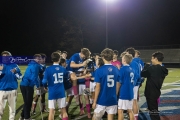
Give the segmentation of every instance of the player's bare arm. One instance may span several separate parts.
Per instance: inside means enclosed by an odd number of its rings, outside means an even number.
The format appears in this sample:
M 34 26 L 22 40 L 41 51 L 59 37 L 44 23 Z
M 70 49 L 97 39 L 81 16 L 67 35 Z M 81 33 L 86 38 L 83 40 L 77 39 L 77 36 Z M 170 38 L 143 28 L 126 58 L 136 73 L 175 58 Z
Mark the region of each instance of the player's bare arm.
M 117 84 L 116 89 L 116 95 L 120 94 L 119 93 L 120 88 L 121 84 L 118 82 L 116 82 L 116 86 Z
M 100 83 L 96 83 L 95 91 L 95 95 L 94 102 L 92 108 L 95 109 L 96 107 L 97 100 L 100 92 Z

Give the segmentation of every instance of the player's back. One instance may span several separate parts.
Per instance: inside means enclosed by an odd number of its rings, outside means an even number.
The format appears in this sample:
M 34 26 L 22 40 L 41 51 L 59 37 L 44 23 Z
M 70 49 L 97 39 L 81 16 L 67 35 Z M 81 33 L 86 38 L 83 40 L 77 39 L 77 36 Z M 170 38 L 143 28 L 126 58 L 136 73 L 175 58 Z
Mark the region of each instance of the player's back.
M 49 67 L 48 67 L 45 72 L 44 79 L 46 79 L 48 83 L 49 95 L 49 100 L 52 99 L 56 99 L 65 97 L 65 93 L 63 81 L 65 79 L 67 79 L 67 74 L 66 69 L 59 65 L 53 65 Z
M 80 57 L 79 53 L 75 53 L 69 60 L 67 66 L 67 70 L 70 71 L 76 72 L 79 68 L 71 68 L 70 66 L 71 62 L 73 62 L 77 64 L 79 64 L 83 62 L 83 61 Z
M 99 96 L 97 102 L 97 104 L 105 106 L 108 106 L 117 105 L 116 87 L 116 82 L 119 81 L 119 70 L 117 68 L 110 64 L 106 64 L 96 70 L 95 78 L 95 82 L 101 83 L 100 84 L 100 91 Z
M 120 83 L 121 85 L 120 89 L 120 93 L 119 97 L 120 99 L 129 100 L 133 99 L 134 93 L 133 94 L 134 80 L 134 72 L 130 66 L 128 65 L 124 65 L 120 70 Z

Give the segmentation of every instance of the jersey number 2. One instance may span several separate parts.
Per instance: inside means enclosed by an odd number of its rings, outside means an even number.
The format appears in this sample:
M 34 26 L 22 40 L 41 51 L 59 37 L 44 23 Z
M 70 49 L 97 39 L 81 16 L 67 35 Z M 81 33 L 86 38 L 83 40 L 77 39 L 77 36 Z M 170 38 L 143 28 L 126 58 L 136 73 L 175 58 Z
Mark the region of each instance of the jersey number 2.
M 54 73 L 53 76 L 55 79 L 54 84 L 61 83 L 63 82 L 63 73 Z
M 107 83 L 108 81 L 107 86 L 109 87 L 113 87 L 114 85 L 114 75 L 108 75 L 107 78 Z

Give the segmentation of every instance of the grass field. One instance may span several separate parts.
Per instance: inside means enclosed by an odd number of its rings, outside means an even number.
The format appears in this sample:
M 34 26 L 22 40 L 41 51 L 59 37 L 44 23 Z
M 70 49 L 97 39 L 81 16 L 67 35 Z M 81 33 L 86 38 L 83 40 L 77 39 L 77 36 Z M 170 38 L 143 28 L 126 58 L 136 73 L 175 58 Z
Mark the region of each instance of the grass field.
M 174 88 L 179 86 L 173 86 L 172 82 L 173 83 L 176 82 L 180 83 L 180 69 L 176 68 L 169 68 L 168 71 L 169 69 L 169 74 L 166 78 L 163 85 L 162 90 Z M 75 101 L 73 101 L 71 106 L 70 107 L 69 112 L 70 116 L 69 114 L 69 120 L 74 120 L 78 118 L 80 120 L 87 120 L 89 119 L 85 116 L 81 116 L 81 119 L 79 116 L 79 108 L 76 104 Z M 16 119 L 14 120 L 18 120 L 20 116 L 21 111 L 21 107 L 23 104 L 23 100 L 20 89 L 18 87 L 18 95 L 16 107 L 17 110 L 16 115 Z M 31 117 L 37 120 L 41 120 L 42 119 L 41 116 L 39 109 L 39 106 L 37 106 L 36 111 L 36 115 L 35 115 Z M 8 120 L 9 113 L 9 109 L 7 104 L 5 109 L 2 120 Z M 144 86 L 145 88 L 145 81 L 140 89 L 140 95 L 143 96 Z M 55 120 L 60 120 L 59 115 L 58 109 L 57 111 L 56 109 Z M 20 68 L 23 75 L 26 68 L 26 66 L 20 66 Z M 48 113 L 43 113 L 44 120 L 47 120 L 48 118 Z M 47 105 L 47 96 L 49 95 L 46 95 L 46 107 Z M 19 82 L 20 83 L 21 79 Z M 102 119 L 105 120 L 107 119 Z M 86 112 L 86 109 L 85 110 Z

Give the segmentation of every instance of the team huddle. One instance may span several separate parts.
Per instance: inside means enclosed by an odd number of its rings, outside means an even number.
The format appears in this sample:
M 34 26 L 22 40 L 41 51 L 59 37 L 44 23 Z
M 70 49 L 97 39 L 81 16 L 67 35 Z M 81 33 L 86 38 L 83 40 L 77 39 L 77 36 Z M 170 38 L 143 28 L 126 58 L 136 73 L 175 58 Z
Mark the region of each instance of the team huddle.
M 24 103 L 22 112 L 19 120 L 33 120 L 30 116 L 36 114 L 36 106 L 38 103 L 38 99 L 41 98 L 41 104 L 40 106 L 41 112 L 49 112 L 48 120 L 54 120 L 55 109 L 57 105 L 60 112 L 59 117 L 63 120 L 68 120 L 68 111 L 72 101 L 73 97 L 80 109 L 80 115 L 85 114 L 83 102 L 83 96 L 85 100 L 87 115 L 88 118 L 94 120 L 100 120 L 106 114 L 108 120 L 113 120 L 115 115 L 118 113 L 118 120 L 123 120 L 124 118 L 123 112 L 127 112 L 130 120 L 138 120 L 139 106 L 138 108 L 139 90 L 145 78 L 147 78 L 145 90 L 145 96 L 147 101 L 149 113 L 152 120 L 160 120 L 158 108 L 158 103 L 161 92 L 160 91 L 163 82 L 168 73 L 168 71 L 162 63 L 164 57 L 162 52 L 156 52 L 152 54 L 151 64 L 144 64 L 140 57 L 140 52 L 132 48 L 128 48 L 119 56 L 122 58 L 121 62 L 117 60 L 118 56 L 118 51 L 107 48 L 103 50 L 100 54 L 95 54 L 92 56 L 88 48 L 82 48 L 80 52 L 73 55 L 68 59 L 66 59 L 67 55 L 66 51 L 61 52 L 59 50 L 51 54 L 51 58 L 53 65 L 46 67 L 45 63 L 46 55 L 42 53 L 40 54 L 35 54 L 33 57 L 34 60 L 29 63 L 23 76 L 18 66 L 14 63 L 8 64 L 3 63 L 0 67 L 0 120 L 1 120 L 5 106 L 6 101 L 7 99 L 10 109 L 9 120 L 15 120 L 17 91 L 18 85 L 17 79 L 22 79 L 20 83 L 20 88 L 23 98 Z M 48 110 L 46 109 L 45 102 L 45 94 L 48 93 Z M 2 51 L 1 56 L 11 56 L 11 53 L 7 51 Z M 36 95 L 34 98 L 34 86 L 36 86 Z M 91 108 L 95 109 L 93 115 L 91 115 Z

